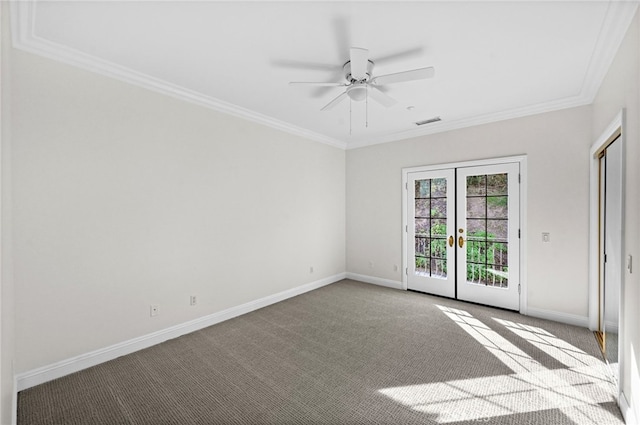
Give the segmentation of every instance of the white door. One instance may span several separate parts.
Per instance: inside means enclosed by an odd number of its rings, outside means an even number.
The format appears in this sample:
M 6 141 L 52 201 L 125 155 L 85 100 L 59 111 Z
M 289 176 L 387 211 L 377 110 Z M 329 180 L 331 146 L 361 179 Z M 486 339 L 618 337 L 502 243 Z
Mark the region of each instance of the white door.
M 410 248 L 410 260 L 407 268 L 409 289 L 450 297 L 455 297 L 455 264 L 454 260 L 455 203 L 455 182 L 453 169 L 408 173 L 408 189 L 411 194 L 408 207 L 409 223 L 407 231 Z
M 506 163 L 493 165 L 466 167 L 429 171 L 409 172 L 407 182 L 408 197 L 407 214 L 407 285 L 408 289 L 519 311 L 519 163 Z
M 458 299 L 519 311 L 519 163 L 475 167 L 461 168 L 457 169 L 457 228 L 458 253 L 457 262 L 457 295 Z

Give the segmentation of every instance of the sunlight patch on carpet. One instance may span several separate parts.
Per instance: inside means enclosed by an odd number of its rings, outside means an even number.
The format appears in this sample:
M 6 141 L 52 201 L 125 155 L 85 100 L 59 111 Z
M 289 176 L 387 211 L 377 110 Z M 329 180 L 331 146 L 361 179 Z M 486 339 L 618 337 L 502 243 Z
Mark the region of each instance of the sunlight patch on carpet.
M 494 318 L 498 323 L 567 366 L 562 369 L 548 369 L 488 326 L 465 311 L 443 306 L 436 306 L 447 316 L 456 323 L 480 344 L 514 372 L 512 374 L 380 389 L 380 393 L 413 410 L 436 416 L 439 423 L 446 423 L 469 420 L 480 421 L 499 416 L 556 409 L 573 422 L 598 424 L 619 423 L 619 419 L 599 404 L 615 402 L 615 388 L 609 379 L 607 367 L 605 363 L 542 329 Z

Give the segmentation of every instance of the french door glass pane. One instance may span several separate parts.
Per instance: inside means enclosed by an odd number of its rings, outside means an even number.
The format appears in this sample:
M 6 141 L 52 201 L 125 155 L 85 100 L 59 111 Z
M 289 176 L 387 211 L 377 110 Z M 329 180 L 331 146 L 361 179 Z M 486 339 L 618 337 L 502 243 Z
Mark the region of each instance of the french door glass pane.
M 467 197 L 467 219 L 476 219 L 478 218 L 483 219 L 486 217 L 486 206 L 487 198 L 482 196 L 476 196 L 474 197 Z
M 441 278 L 447 277 L 447 199 L 447 180 L 443 178 L 416 180 L 414 189 L 415 201 L 414 223 L 415 227 L 415 271 L 417 275 Z
M 475 284 L 508 288 L 508 179 L 507 173 L 481 175 L 467 176 L 467 191 L 466 195 L 467 207 L 466 217 L 467 239 L 466 251 L 467 263 L 467 281 Z
M 508 196 L 487 196 L 486 201 L 488 205 L 487 212 L 487 218 L 497 218 L 508 219 Z
M 431 180 L 420 180 L 415 182 L 415 199 L 417 199 L 428 198 L 430 193 L 430 184 Z

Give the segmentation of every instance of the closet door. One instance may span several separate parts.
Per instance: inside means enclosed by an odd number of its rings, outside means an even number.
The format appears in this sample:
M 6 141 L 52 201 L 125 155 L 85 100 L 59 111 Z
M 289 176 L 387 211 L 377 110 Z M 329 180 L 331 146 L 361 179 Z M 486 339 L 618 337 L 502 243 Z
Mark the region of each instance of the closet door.
M 605 148 L 600 159 L 601 175 L 600 192 L 600 229 L 601 233 L 600 242 L 600 268 L 601 272 L 600 295 L 600 330 L 603 336 L 602 347 L 614 377 L 618 380 L 619 321 L 621 292 L 624 269 L 622 238 L 623 198 L 622 175 L 623 163 L 622 142 L 619 136 Z

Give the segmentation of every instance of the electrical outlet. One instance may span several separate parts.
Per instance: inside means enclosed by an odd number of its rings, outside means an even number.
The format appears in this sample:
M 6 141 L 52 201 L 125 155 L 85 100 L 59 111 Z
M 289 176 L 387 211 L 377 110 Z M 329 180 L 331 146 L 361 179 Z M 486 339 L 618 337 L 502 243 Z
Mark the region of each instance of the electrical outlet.
M 312 266 L 310 266 L 309 271 L 310 273 L 314 273 L 314 267 Z
M 151 305 L 150 308 L 150 316 L 153 317 L 159 315 L 160 311 L 159 310 L 159 305 Z
M 191 295 L 190 298 L 190 304 L 191 306 L 195 306 L 197 303 L 197 297 L 195 295 Z
M 394 265 L 393 267 L 393 271 L 396 272 L 398 271 L 398 265 Z

